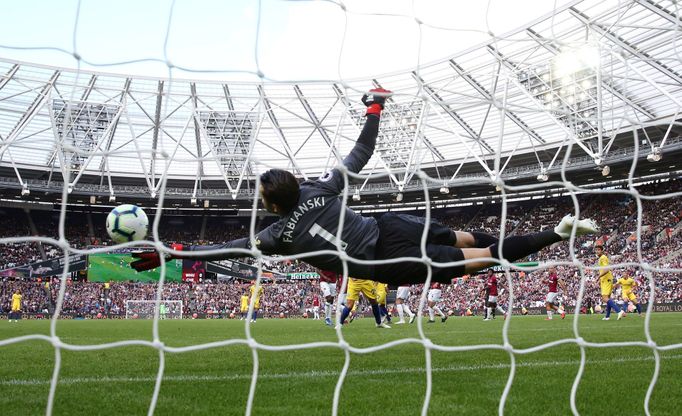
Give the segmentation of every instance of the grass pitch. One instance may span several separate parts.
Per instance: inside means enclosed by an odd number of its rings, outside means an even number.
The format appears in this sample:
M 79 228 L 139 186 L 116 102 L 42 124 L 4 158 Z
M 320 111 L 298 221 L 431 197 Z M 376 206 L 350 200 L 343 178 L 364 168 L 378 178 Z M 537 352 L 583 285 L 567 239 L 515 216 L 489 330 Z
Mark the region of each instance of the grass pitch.
M 146 346 L 127 346 L 94 351 L 62 351 L 54 415 L 147 414 L 159 364 L 159 351 Z M 161 415 L 194 414 L 244 415 L 254 363 L 252 350 L 244 344 L 187 352 L 165 354 L 165 372 L 155 413 Z M 253 415 L 331 415 L 334 388 L 344 363 L 343 349 L 327 347 L 292 351 L 258 351 L 259 374 L 253 409 Z M 419 344 L 403 344 L 367 354 L 350 353 L 350 369 L 342 387 L 339 415 L 416 415 L 421 411 L 426 389 L 425 352 Z M 486 349 L 462 352 L 432 352 L 433 386 L 428 414 L 495 414 L 512 365 L 509 353 L 500 350 Z M 578 390 L 577 405 L 582 415 L 610 414 L 615 410 L 644 415 L 644 398 L 656 364 L 651 349 L 641 347 L 587 348 L 587 365 Z M 504 414 L 517 415 L 570 414 L 569 392 L 578 370 L 580 350 L 575 344 L 564 344 L 533 353 L 516 355 L 515 376 Z M 55 350 L 48 341 L 34 340 L 0 346 L 0 410 L 13 416 L 44 414 L 55 360 Z M 152 321 L 63 321 L 57 323 L 57 333 L 63 342 L 75 345 L 88 345 L 135 339 L 152 341 Z M 160 339 L 169 347 L 180 347 L 245 337 L 244 321 L 234 320 L 160 321 Z M 448 346 L 502 343 L 502 319 L 483 323 L 480 317 L 451 317 L 446 323 L 424 324 L 425 335 L 435 344 Z M 260 320 L 252 326 L 252 335 L 260 344 L 281 345 L 337 340 L 335 331 L 319 321 L 292 319 Z M 678 415 L 682 406 L 682 348 L 661 352 L 660 374 L 649 406 L 653 415 Z M 572 318 L 544 322 L 543 317 L 514 317 L 511 322 L 508 339 L 515 348 L 528 348 L 572 336 Z M 622 321 L 603 322 L 600 316 L 580 316 L 580 335 L 589 342 L 645 341 L 644 319 L 631 314 Z M 391 330 L 375 329 L 371 318 L 357 320 L 342 331 L 352 347 L 365 348 L 404 338 L 418 338 L 417 325 L 394 325 Z M 651 331 L 654 342 L 661 346 L 682 343 L 682 314 L 652 314 Z M 31 334 L 49 334 L 49 321 L 22 321 L 16 324 L 1 320 L 0 340 Z

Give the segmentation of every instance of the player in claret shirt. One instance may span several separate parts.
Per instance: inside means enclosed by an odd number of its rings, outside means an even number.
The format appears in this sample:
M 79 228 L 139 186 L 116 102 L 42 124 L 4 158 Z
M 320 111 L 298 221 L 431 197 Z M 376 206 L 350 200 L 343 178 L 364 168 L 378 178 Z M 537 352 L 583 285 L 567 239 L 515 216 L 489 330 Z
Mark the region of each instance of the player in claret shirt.
M 566 286 L 562 279 L 560 281 L 555 267 L 551 267 L 549 270 L 549 276 L 544 282 L 548 284 L 549 290 L 546 296 L 545 305 L 546 303 L 547 316 L 546 320 L 552 320 L 554 311 L 560 313 L 562 319 L 564 319 L 566 314 L 563 309 L 560 310 L 557 304 L 558 302 L 558 293 L 557 289 L 559 285 L 566 294 Z
M 497 302 L 498 294 L 498 282 L 493 270 L 489 268 L 484 286 L 487 293 L 486 304 L 486 315 L 484 320 L 488 321 L 495 318 L 495 312 L 498 311 L 506 318 L 506 313 L 503 308 L 499 306 Z
M 319 309 L 320 311 L 320 301 L 318 296 L 314 294 L 312 302 L 313 310 L 313 319 L 315 320 L 319 320 L 320 318 Z
M 434 281 L 431 285 L 427 295 L 427 302 L 429 317 L 428 323 L 435 323 L 435 313 L 438 313 L 441 317 L 441 322 L 444 323 L 448 317 L 442 311 L 437 304 L 440 302 L 442 293 L 442 284 Z
M 342 279 L 342 276 L 334 272 L 322 270 L 318 270 L 320 277 L 320 288 L 325 301 L 324 311 L 325 315 L 325 324 L 329 326 L 333 326 L 332 319 L 332 306 L 337 292 L 336 287 L 338 281 Z M 343 303 L 345 303 L 345 299 Z
M 409 324 L 413 323 L 416 317 L 416 315 L 411 310 L 409 306 L 410 286 L 408 285 L 400 285 L 397 290 L 395 305 L 399 316 L 399 320 L 396 324 L 405 324 L 404 315 L 406 312 L 409 317 Z

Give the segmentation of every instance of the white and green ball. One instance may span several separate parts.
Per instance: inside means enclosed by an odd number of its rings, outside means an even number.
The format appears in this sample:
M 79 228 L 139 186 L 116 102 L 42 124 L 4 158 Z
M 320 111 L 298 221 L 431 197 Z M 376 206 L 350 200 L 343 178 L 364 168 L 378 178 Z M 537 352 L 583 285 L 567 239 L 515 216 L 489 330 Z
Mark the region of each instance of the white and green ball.
M 123 204 L 113 209 L 106 218 L 106 229 L 111 239 L 117 244 L 132 241 L 137 241 L 142 240 L 146 237 L 148 229 L 148 218 L 144 211 L 138 206 L 130 204 Z

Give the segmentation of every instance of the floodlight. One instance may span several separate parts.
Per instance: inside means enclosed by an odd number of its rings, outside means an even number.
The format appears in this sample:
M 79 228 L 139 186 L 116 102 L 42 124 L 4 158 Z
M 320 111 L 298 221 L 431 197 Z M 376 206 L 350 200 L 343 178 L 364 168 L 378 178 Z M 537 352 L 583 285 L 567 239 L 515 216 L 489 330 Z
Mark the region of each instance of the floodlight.
M 548 179 L 548 175 L 547 175 L 545 170 L 542 170 L 537 176 L 537 180 L 540 182 L 546 182 Z
M 360 195 L 359 190 L 356 190 L 353 195 L 352 197 L 353 201 L 360 201 L 361 199 Z
M 192 206 L 197 205 L 197 198 L 195 197 L 191 197 L 190 202 Z
M 116 196 L 114 194 L 110 194 L 109 198 L 109 202 L 116 202 Z
M 28 185 L 23 185 L 23 187 L 21 191 L 21 196 L 26 196 L 30 195 L 30 191 L 27 186 Z
M 661 160 L 662 158 L 661 149 L 658 147 L 654 147 L 654 148 L 651 153 L 647 155 L 647 160 L 650 162 L 657 162 Z
M 570 77 L 579 72 L 586 69 L 593 69 L 598 67 L 600 59 L 600 53 L 599 49 L 591 45 L 587 44 L 577 48 L 568 48 L 555 56 L 552 63 L 555 76 L 567 79 L 566 81 L 570 80 Z
M 602 168 L 601 172 L 603 176 L 608 176 L 610 173 L 610 167 L 607 165 L 606 165 Z
M 403 199 L 403 195 L 402 193 L 398 193 L 395 198 L 396 202 L 401 202 Z
M 440 193 L 446 195 L 444 194 L 449 194 L 449 192 L 450 192 L 448 187 L 446 186 L 444 186 L 440 188 Z

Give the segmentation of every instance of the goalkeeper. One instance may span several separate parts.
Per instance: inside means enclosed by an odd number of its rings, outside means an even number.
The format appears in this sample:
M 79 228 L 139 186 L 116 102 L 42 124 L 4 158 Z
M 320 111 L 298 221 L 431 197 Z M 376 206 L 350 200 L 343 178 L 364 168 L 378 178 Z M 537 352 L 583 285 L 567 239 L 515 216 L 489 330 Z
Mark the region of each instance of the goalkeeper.
M 465 264 L 433 266 L 432 281 L 448 283 L 455 277 L 475 272 L 498 263 L 494 259 L 500 259 L 497 238 L 486 233 L 454 231 L 435 221 L 425 224 L 425 218 L 389 212 L 377 219 L 360 215 L 342 204 L 340 196 L 345 186 L 343 170 L 336 167 L 317 179 L 300 183 L 291 172 L 272 168 L 261 175 L 259 192 L 265 209 L 282 217 L 278 221 L 254 235 L 256 248 L 265 255 L 292 255 L 323 250 L 338 252 L 338 247 L 351 258 L 348 263 L 348 275 L 361 279 L 369 279 L 395 285 L 423 282 L 427 275 L 427 265 L 421 260 L 422 254 L 420 244 L 424 228 L 428 227 L 426 254 L 433 262 L 444 263 L 469 261 Z M 343 161 L 344 169 L 357 174 L 372 157 L 379 129 L 380 117 L 390 90 L 374 89 L 361 98 L 366 107 L 366 121 L 354 147 Z M 511 262 L 522 258 L 552 244 L 569 238 L 575 219 L 567 215 L 555 228 L 537 233 L 505 238 L 501 257 Z M 250 238 L 242 238 L 218 245 L 208 246 L 189 246 L 173 245 L 174 249 L 183 252 L 175 254 L 166 253 L 166 259 L 179 258 L 197 258 L 212 260 L 243 257 L 244 253 L 205 253 L 206 250 L 239 248 L 252 250 Z M 304 261 L 320 269 L 343 273 L 342 261 L 336 253 L 309 255 Z M 159 252 L 154 251 L 132 253 L 138 259 L 130 265 L 139 272 L 160 266 Z M 576 235 L 595 232 L 597 228 L 591 219 L 583 219 L 576 223 Z M 411 256 L 411 261 L 373 265 L 353 261 L 366 261 L 392 259 Z M 344 216 L 343 228 L 339 241 L 337 237 L 342 208 Z

